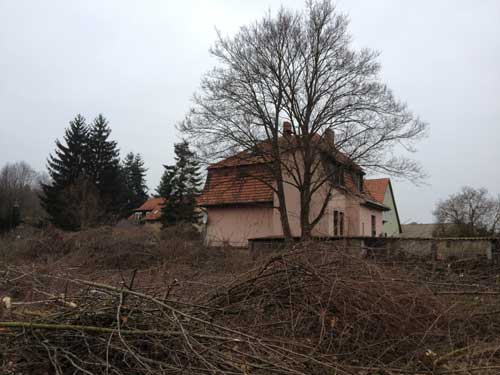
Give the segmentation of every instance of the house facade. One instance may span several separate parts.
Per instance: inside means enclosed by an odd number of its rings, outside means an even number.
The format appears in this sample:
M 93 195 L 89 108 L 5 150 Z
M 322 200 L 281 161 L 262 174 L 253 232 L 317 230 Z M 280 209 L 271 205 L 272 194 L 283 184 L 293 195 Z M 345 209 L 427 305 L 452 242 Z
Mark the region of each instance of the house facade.
M 275 185 L 269 166 L 269 160 L 253 156 L 247 151 L 208 166 L 207 180 L 203 191 L 199 199 L 199 205 L 206 209 L 206 223 L 205 232 L 207 244 L 211 246 L 228 245 L 238 247 L 246 247 L 249 239 L 267 237 L 279 237 L 283 235 L 279 210 L 279 200 L 273 189 Z M 311 217 L 316 217 L 328 196 L 328 190 L 333 189 L 324 214 L 312 232 L 313 236 L 322 237 L 345 236 L 382 236 L 384 232 L 383 223 L 383 212 L 389 208 L 375 199 L 364 189 L 363 170 L 342 153 L 337 151 L 329 156 L 322 164 L 324 168 L 335 168 L 334 177 L 314 193 L 311 205 Z M 298 189 L 290 183 L 291 176 L 283 174 L 288 219 L 293 236 L 300 237 L 300 195 Z M 282 154 L 291 159 L 299 157 L 290 152 Z M 324 138 L 318 137 L 318 144 Z
M 391 237 L 400 237 L 402 233 L 402 228 L 400 222 L 395 198 L 391 182 L 389 178 L 380 178 L 376 179 L 369 179 L 365 180 L 365 190 L 377 201 L 389 208 L 390 209 L 383 212 L 383 227 L 384 235 Z

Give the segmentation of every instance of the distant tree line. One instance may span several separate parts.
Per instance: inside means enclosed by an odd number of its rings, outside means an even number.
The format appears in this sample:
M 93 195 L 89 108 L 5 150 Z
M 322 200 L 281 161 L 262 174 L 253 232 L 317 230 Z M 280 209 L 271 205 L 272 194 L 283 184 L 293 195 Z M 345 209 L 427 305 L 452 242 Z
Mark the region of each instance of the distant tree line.
M 37 224 L 39 220 L 43 215 L 43 210 L 40 205 L 38 197 L 41 182 L 47 179 L 47 175 L 36 172 L 30 165 L 23 161 L 5 164 L 0 170 L 0 232 L 7 231 L 15 227 L 23 221 L 29 222 L 31 224 Z
M 48 157 L 48 168 L 50 182 L 42 184 L 41 202 L 51 223 L 66 230 L 75 230 L 115 221 L 130 214 L 131 210 L 146 200 L 148 196 L 145 180 L 146 169 L 140 154 L 128 153 L 122 162 L 116 142 L 110 139 L 111 129 L 108 122 L 103 115 L 98 115 L 90 125 L 83 116 L 77 115 L 66 130 L 62 141 L 57 140 L 55 152 Z
M 462 188 L 460 192 L 451 195 L 446 199 L 438 202 L 433 213 L 438 224 L 434 235 L 440 237 L 465 237 L 492 236 L 500 234 L 500 195 L 496 198 L 489 195 L 487 189 L 483 188 L 476 189 L 467 186 Z

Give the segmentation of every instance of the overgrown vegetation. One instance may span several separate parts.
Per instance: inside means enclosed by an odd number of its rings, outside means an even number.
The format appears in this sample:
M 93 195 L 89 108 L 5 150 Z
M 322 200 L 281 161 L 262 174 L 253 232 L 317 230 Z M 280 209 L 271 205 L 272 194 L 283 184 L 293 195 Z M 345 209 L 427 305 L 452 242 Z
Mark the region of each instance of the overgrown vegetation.
M 500 366 L 500 334 L 498 266 L 472 261 L 445 263 L 407 259 L 360 258 L 349 254 L 350 248 L 338 248 L 326 243 L 301 243 L 285 252 L 276 252 L 254 259 L 247 250 L 203 248 L 196 233 L 188 227 L 169 227 L 162 233 L 147 230 L 102 228 L 74 233 L 51 231 L 13 234 L 2 238 L 0 245 L 1 266 L 0 273 L 0 365 L 5 373 L 107 374 L 272 374 L 419 374 L 464 373 L 495 374 Z

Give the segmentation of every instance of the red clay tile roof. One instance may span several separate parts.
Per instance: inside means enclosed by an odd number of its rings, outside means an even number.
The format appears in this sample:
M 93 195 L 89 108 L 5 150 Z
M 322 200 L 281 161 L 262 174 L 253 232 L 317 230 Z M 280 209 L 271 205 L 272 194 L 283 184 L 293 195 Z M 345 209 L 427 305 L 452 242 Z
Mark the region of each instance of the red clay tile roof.
M 271 148 L 269 141 L 264 141 L 256 146 L 264 149 L 264 155 L 256 155 L 249 151 L 243 151 L 209 166 L 206 185 L 198 201 L 199 206 L 254 203 L 273 202 L 273 190 L 268 184 L 273 181 L 273 177 L 264 164 L 271 160 L 265 156 L 265 151 Z M 326 148 L 338 162 L 360 172 L 362 168 L 351 160 L 348 156 L 336 149 Z M 292 150 L 296 147 L 298 140 L 297 136 L 280 137 L 279 142 L 281 147 Z M 346 178 L 346 188 L 352 192 L 358 192 L 351 178 Z M 313 137 L 313 142 L 325 147 L 324 139 L 316 133 Z
M 139 207 L 133 210 L 136 211 L 152 211 L 156 209 L 161 209 L 165 203 L 165 199 L 163 198 L 151 198 L 145 202 Z
M 265 163 L 271 161 L 271 156 L 267 157 L 266 152 L 270 152 L 270 141 L 263 141 L 255 146 L 261 149 L 260 150 L 259 155 L 254 155 L 251 151 L 245 150 L 209 166 L 208 169 L 211 169 L 227 167 L 233 167 Z M 329 151 L 339 163 L 346 165 L 361 171 L 361 167 L 353 161 L 344 153 L 335 148 L 335 149 Z M 278 141 L 281 147 L 287 151 L 287 149 L 291 150 L 297 147 L 298 140 L 298 136 L 293 136 L 289 137 L 280 137 Z M 325 139 L 317 134 L 312 135 L 312 142 L 321 146 L 325 145 Z
M 267 184 L 271 184 L 273 180 L 271 173 L 263 165 L 257 164 L 226 168 L 209 168 L 207 180 L 204 190 L 198 200 L 198 204 L 202 206 L 236 204 L 261 203 L 273 202 L 273 189 Z
M 381 178 L 377 179 L 368 179 L 364 180 L 364 190 L 369 193 L 370 196 L 376 201 L 382 204 L 384 203 L 384 196 L 389 184 L 389 178 Z

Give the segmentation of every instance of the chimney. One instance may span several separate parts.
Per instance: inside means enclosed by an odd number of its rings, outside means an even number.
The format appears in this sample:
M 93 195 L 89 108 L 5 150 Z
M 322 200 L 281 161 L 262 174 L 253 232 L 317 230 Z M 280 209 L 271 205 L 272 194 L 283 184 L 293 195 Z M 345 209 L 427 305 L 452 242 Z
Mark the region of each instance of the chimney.
M 327 146 L 332 150 L 335 148 L 335 135 L 333 130 L 329 128 L 325 130 L 324 135 L 324 140 Z
M 290 136 L 293 134 L 292 129 L 292 124 L 288 121 L 284 121 L 283 124 L 283 134 L 285 137 L 289 137 Z

